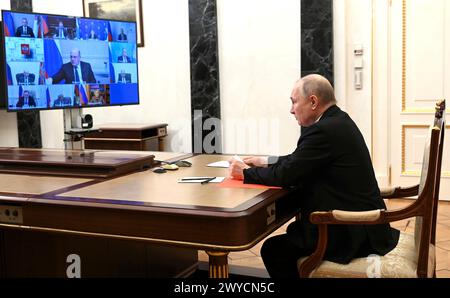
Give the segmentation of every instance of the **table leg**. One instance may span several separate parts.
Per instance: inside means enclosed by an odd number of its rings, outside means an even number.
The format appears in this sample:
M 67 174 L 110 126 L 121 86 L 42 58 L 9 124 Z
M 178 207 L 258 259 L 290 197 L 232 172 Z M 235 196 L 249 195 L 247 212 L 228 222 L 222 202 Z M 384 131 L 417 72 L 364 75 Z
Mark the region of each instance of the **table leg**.
M 164 139 L 165 138 L 162 137 L 158 138 L 158 151 L 164 151 Z
M 228 256 L 229 252 L 207 251 L 206 252 L 209 257 L 209 278 L 228 278 L 229 276 L 228 265 Z

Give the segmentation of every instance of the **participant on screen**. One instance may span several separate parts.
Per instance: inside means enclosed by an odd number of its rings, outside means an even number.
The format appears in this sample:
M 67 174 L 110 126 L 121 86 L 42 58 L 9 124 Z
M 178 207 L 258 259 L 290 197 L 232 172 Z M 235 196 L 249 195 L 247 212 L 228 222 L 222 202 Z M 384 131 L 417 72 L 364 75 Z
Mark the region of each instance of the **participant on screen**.
M 32 28 L 28 26 L 28 22 L 27 18 L 22 18 L 22 26 L 18 27 L 16 30 L 15 36 L 18 37 L 29 37 L 34 38 L 35 36 Z
M 36 102 L 34 98 L 27 89 L 24 92 L 23 90 L 23 95 L 19 97 L 19 99 L 16 105 L 17 108 L 23 108 L 32 107 L 36 107 Z
M 73 48 L 70 53 L 70 62 L 63 64 L 59 71 L 54 75 L 47 80 L 48 84 L 58 83 L 64 80 L 66 84 L 79 83 L 85 82 L 88 83 L 95 83 L 97 82 L 90 63 L 85 62 L 81 61 L 81 53 L 79 49 Z
M 25 70 L 21 73 L 16 74 L 16 78 L 18 86 L 19 85 L 34 85 L 35 83 L 35 75 Z

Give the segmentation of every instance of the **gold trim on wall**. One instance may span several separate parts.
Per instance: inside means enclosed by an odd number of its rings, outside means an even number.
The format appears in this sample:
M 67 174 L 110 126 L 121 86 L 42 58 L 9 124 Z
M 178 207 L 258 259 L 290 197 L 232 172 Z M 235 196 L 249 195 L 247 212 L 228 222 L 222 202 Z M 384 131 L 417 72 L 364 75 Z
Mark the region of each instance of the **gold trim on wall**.
M 402 0 L 402 111 L 403 113 L 406 109 L 406 40 L 407 36 L 406 35 L 407 18 L 406 13 L 407 15 L 406 6 L 406 0 Z
M 401 134 L 402 138 L 401 155 L 401 174 L 404 175 L 409 175 L 420 176 L 420 171 L 406 171 L 406 129 L 421 128 L 429 128 L 429 126 L 425 125 L 418 124 L 416 125 L 402 125 L 402 130 Z M 417 175 L 411 173 L 417 173 L 415 172 L 419 173 Z
M 415 107 L 417 108 L 407 108 L 406 110 L 402 111 L 402 113 L 407 114 L 428 114 L 426 115 L 434 114 L 435 111 L 430 110 L 432 109 L 426 108 L 419 108 Z M 434 99 L 434 104 L 442 99 Z
M 430 127 L 429 125 L 421 124 L 404 124 L 406 125 L 402 125 L 402 130 L 401 135 L 402 139 L 401 154 L 401 175 L 406 176 L 415 176 L 420 177 L 421 173 L 421 171 L 412 171 L 406 170 L 406 129 L 417 128 L 422 128 L 429 129 Z M 441 173 L 441 177 L 446 177 L 446 178 L 450 177 L 450 171 L 442 171 Z M 450 125 L 447 125 L 446 128 L 450 128 Z

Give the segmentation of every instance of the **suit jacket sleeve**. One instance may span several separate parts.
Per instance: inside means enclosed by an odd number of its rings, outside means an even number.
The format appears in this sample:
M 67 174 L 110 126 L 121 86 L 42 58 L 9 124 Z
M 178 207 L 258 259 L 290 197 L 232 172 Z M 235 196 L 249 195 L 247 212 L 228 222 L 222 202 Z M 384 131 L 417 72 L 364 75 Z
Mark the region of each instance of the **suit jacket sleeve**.
M 70 81 L 65 75 L 64 69 L 66 66 L 67 65 L 63 65 L 56 74 L 52 76 L 53 83 L 56 84 L 63 80 L 64 78 L 66 81 Z
M 289 156 L 290 155 L 285 155 L 287 156 L 269 156 L 268 159 L 268 164 L 269 166 L 277 163 L 281 162 Z
M 252 168 L 244 170 L 244 183 L 250 183 L 284 187 L 297 186 L 312 175 L 320 175 L 320 171 L 330 162 L 332 157 L 331 146 L 324 132 L 318 126 L 313 126 L 302 136 L 295 151 L 291 154 L 283 157 L 276 163 L 266 168 Z
M 84 66 L 85 64 L 86 72 L 87 77 L 86 75 L 85 81 L 88 83 L 96 83 L 96 79 L 91 67 L 92 66 L 88 63 L 83 63 Z

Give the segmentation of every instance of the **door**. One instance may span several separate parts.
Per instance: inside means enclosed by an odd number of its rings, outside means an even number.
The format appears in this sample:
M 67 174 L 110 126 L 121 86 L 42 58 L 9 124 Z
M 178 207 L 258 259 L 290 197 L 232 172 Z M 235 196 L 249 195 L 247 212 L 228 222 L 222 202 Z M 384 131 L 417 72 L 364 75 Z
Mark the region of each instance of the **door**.
M 450 85 L 448 81 L 450 77 L 450 0 L 391 0 L 389 4 L 390 62 L 389 82 L 390 90 L 390 126 L 389 130 L 390 136 L 389 148 L 391 156 L 391 185 L 395 186 L 399 185 L 404 186 L 414 185 L 418 183 L 421 169 L 423 150 L 429 133 L 429 127 L 433 120 L 435 103 L 441 99 L 449 100 Z M 446 132 L 442 167 L 440 200 L 450 200 L 450 157 L 446 152 L 450 152 L 450 132 Z

